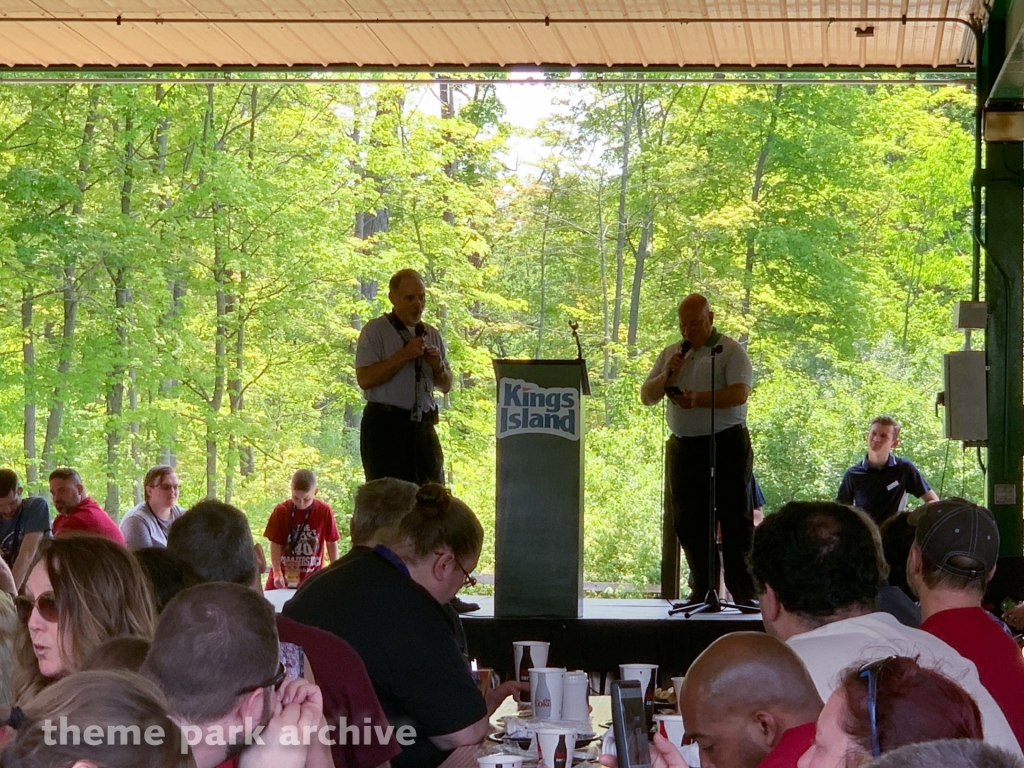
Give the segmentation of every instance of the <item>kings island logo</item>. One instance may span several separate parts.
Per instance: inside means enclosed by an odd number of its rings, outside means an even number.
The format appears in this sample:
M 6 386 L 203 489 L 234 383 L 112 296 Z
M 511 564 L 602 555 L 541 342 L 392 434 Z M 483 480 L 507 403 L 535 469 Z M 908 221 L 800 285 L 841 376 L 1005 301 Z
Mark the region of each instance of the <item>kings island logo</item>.
M 580 440 L 579 391 L 570 387 L 543 388 L 533 383 L 515 379 L 500 379 L 498 392 L 497 439 L 519 434 L 548 434 L 576 441 Z

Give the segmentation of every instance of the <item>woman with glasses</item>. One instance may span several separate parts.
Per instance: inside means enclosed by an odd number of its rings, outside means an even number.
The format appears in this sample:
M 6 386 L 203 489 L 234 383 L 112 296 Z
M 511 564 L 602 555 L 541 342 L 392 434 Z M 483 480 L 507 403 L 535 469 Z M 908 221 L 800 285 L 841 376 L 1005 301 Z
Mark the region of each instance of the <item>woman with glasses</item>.
M 152 467 L 146 474 L 143 483 L 144 500 L 123 516 L 120 524 L 120 528 L 129 550 L 136 550 L 148 547 L 167 547 L 167 533 L 172 523 L 186 511 L 177 504 L 180 486 L 178 478 L 173 468 L 167 465 Z
M 916 659 L 893 656 L 861 666 L 849 668 L 826 703 L 817 721 L 815 741 L 798 762 L 798 768 L 857 768 L 882 754 L 908 744 L 948 739 L 983 739 L 981 715 L 976 703 L 961 686 L 938 672 L 919 665 Z
M 155 613 L 149 586 L 138 564 L 128 551 L 110 540 L 93 535 L 75 534 L 42 542 L 25 584 L 25 593 L 17 598 L 16 605 L 23 629 L 18 640 L 19 668 L 15 676 L 14 701 L 20 704 L 56 680 L 80 669 L 85 658 L 103 643 L 118 636 L 131 636 L 152 639 L 155 622 Z
M 412 727 L 396 731 L 402 752 L 391 761 L 394 768 L 434 768 L 454 749 L 480 742 L 488 732 L 488 717 L 508 694 L 519 689 L 519 683 L 506 683 L 483 696 L 470 674 L 468 663 L 459 651 L 453 626 L 443 607 L 465 586 L 476 583 L 472 575 L 483 545 L 483 529 L 473 512 L 440 485 L 430 483 L 417 490 L 414 507 L 393 526 L 379 531 L 367 546 L 357 546 L 330 567 L 307 580 L 283 609 L 286 617 L 330 631 L 350 643 L 362 658 L 388 721 Z M 380 498 L 381 505 L 403 512 L 404 493 L 398 490 L 388 498 Z

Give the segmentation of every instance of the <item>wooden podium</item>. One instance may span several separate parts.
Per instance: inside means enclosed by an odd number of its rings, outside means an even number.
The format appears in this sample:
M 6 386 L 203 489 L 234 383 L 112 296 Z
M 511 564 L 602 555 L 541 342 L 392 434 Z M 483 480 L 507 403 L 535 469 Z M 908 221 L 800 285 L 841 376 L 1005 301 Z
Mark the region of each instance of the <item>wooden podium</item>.
M 495 573 L 495 616 L 580 618 L 582 614 L 583 584 L 584 394 L 590 395 L 585 360 L 493 360 L 497 383 Z

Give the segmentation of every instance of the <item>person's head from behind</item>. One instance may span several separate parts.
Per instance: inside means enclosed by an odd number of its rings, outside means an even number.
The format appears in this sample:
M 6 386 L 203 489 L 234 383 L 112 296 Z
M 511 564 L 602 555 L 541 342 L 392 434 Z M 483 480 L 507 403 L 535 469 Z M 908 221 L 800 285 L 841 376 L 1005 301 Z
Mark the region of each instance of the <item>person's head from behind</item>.
M 0 757 L 0 768 L 189 768 L 194 766 L 191 755 L 182 753 L 180 732 L 177 725 L 168 717 L 166 703 L 162 694 L 151 682 L 138 675 L 126 671 L 83 671 L 56 683 L 40 693 L 23 707 L 25 718 L 13 741 Z M 57 728 L 65 726 L 67 735 L 61 739 Z
M 967 593 L 980 605 L 988 583 L 994 574 L 999 554 L 1000 536 L 996 522 L 989 510 L 965 499 L 954 497 L 926 504 L 915 510 L 910 519 L 915 526 L 915 535 L 907 565 L 909 583 L 916 594 L 940 592 Z
M 453 599 L 461 588 L 476 582 L 470 575 L 477 564 L 483 544 L 483 528 L 475 515 L 464 503 L 452 496 L 448 490 L 437 484 L 426 484 L 418 490 L 414 507 L 402 520 L 397 527 L 389 531 L 382 542 L 400 556 L 408 567 L 412 578 L 441 603 L 446 603 Z
M 82 665 L 82 670 L 111 670 L 116 671 L 139 672 L 150 649 L 151 643 L 149 639 L 139 637 L 125 636 L 111 639 L 98 647 L 86 657 Z
M 258 587 L 260 574 L 256 561 L 252 536 L 248 521 L 243 513 L 233 506 L 214 500 L 206 500 L 195 505 L 173 523 L 168 534 L 167 551 L 188 565 L 200 582 L 229 582 L 249 587 Z
M 132 552 L 143 571 L 152 589 L 156 610 L 159 614 L 171 599 L 182 590 L 201 581 L 188 564 L 163 547 L 146 547 Z
M 387 538 L 386 530 L 396 527 L 415 505 L 419 486 L 410 482 L 390 477 L 369 481 L 359 486 L 354 497 L 353 513 L 350 522 L 350 535 L 353 546 L 373 546 L 381 535 Z
M 898 446 L 901 426 L 897 420 L 888 415 L 881 415 L 872 420 L 866 437 L 869 455 L 874 459 L 887 459 L 891 450 Z
M 178 477 L 175 472 L 174 468 L 168 465 L 159 465 L 148 470 L 143 481 L 143 490 L 146 502 L 154 512 L 165 512 L 175 506 L 179 497 L 180 485 Z
M 922 666 L 914 659 L 906 657 L 891 657 L 868 664 L 851 667 L 843 675 L 839 685 L 828 699 L 817 722 L 815 741 L 799 761 L 798 768 L 857 768 L 873 758 L 907 744 L 944 739 L 979 739 L 983 737 L 980 711 L 971 696 L 956 683 L 938 672 Z
M 944 739 L 903 746 L 885 754 L 867 764 L 871 768 L 1024 768 L 1024 760 L 998 747 L 980 740 L 972 739 Z
M 148 584 L 137 562 L 125 548 L 105 538 L 86 534 L 76 534 L 42 541 L 25 585 L 25 594 L 17 598 L 18 614 L 26 629 L 22 634 L 19 651 L 22 666 L 17 692 L 19 701 L 51 680 L 79 670 L 86 656 L 107 640 L 124 635 L 151 638 L 154 630 L 155 612 Z
M 689 667 L 682 689 L 679 704 L 687 736 L 695 740 L 700 749 L 700 763 L 706 768 L 755 768 L 775 747 L 787 729 L 815 721 L 823 705 L 810 675 L 797 655 L 781 641 L 763 633 L 740 632 L 727 635 L 713 642 Z
M 907 580 L 907 560 L 914 540 L 915 528 L 909 521 L 909 514 L 901 513 L 888 518 L 880 527 L 880 533 L 885 561 L 889 567 L 888 581 L 891 586 L 897 587 L 909 593 L 910 589 Z
M 0 468 L 0 518 L 11 518 L 22 508 L 22 488 L 18 476 L 12 469 Z
M 749 569 L 759 594 L 766 630 L 784 640 L 795 634 L 844 618 L 871 612 L 880 586 L 888 571 L 882 552 L 878 528 L 863 512 L 833 501 L 789 502 L 754 530 L 751 548 L 747 556 Z
M 48 479 L 50 493 L 54 506 L 60 514 L 65 514 L 72 512 L 87 496 L 79 473 L 71 468 L 63 467 L 55 469 L 51 472 Z
M 272 606 L 258 593 L 241 585 L 220 582 L 199 585 L 187 589 L 172 600 L 161 615 L 142 672 L 160 687 L 167 699 L 170 713 L 179 724 L 229 732 L 230 727 L 245 724 L 247 717 L 254 726 L 268 723 L 274 704 L 274 691 L 283 679 L 283 669 L 280 665 L 277 630 Z M 201 759 L 197 750 L 197 762 L 216 764 L 230 754 L 237 754 L 245 745 L 241 742 L 233 747 L 209 745 L 218 753 Z
M 292 503 L 298 510 L 307 510 L 312 504 L 318 492 L 316 475 L 309 469 L 300 469 L 293 474 L 290 485 Z

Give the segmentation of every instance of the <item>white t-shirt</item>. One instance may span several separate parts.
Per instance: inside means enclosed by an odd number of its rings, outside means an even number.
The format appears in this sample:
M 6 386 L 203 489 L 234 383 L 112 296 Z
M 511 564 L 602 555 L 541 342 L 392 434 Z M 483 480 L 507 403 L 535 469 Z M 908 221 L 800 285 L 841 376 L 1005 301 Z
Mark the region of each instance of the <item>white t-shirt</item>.
M 1003 712 L 981 682 L 975 665 L 943 641 L 927 632 L 902 625 L 891 614 L 877 612 L 837 621 L 790 638 L 787 642 L 805 664 L 824 702 L 833 691 L 841 675 L 846 669 L 893 655 L 918 657 L 921 664 L 943 674 L 958 683 L 976 702 L 981 713 L 985 741 L 1021 756 L 1022 750 Z

